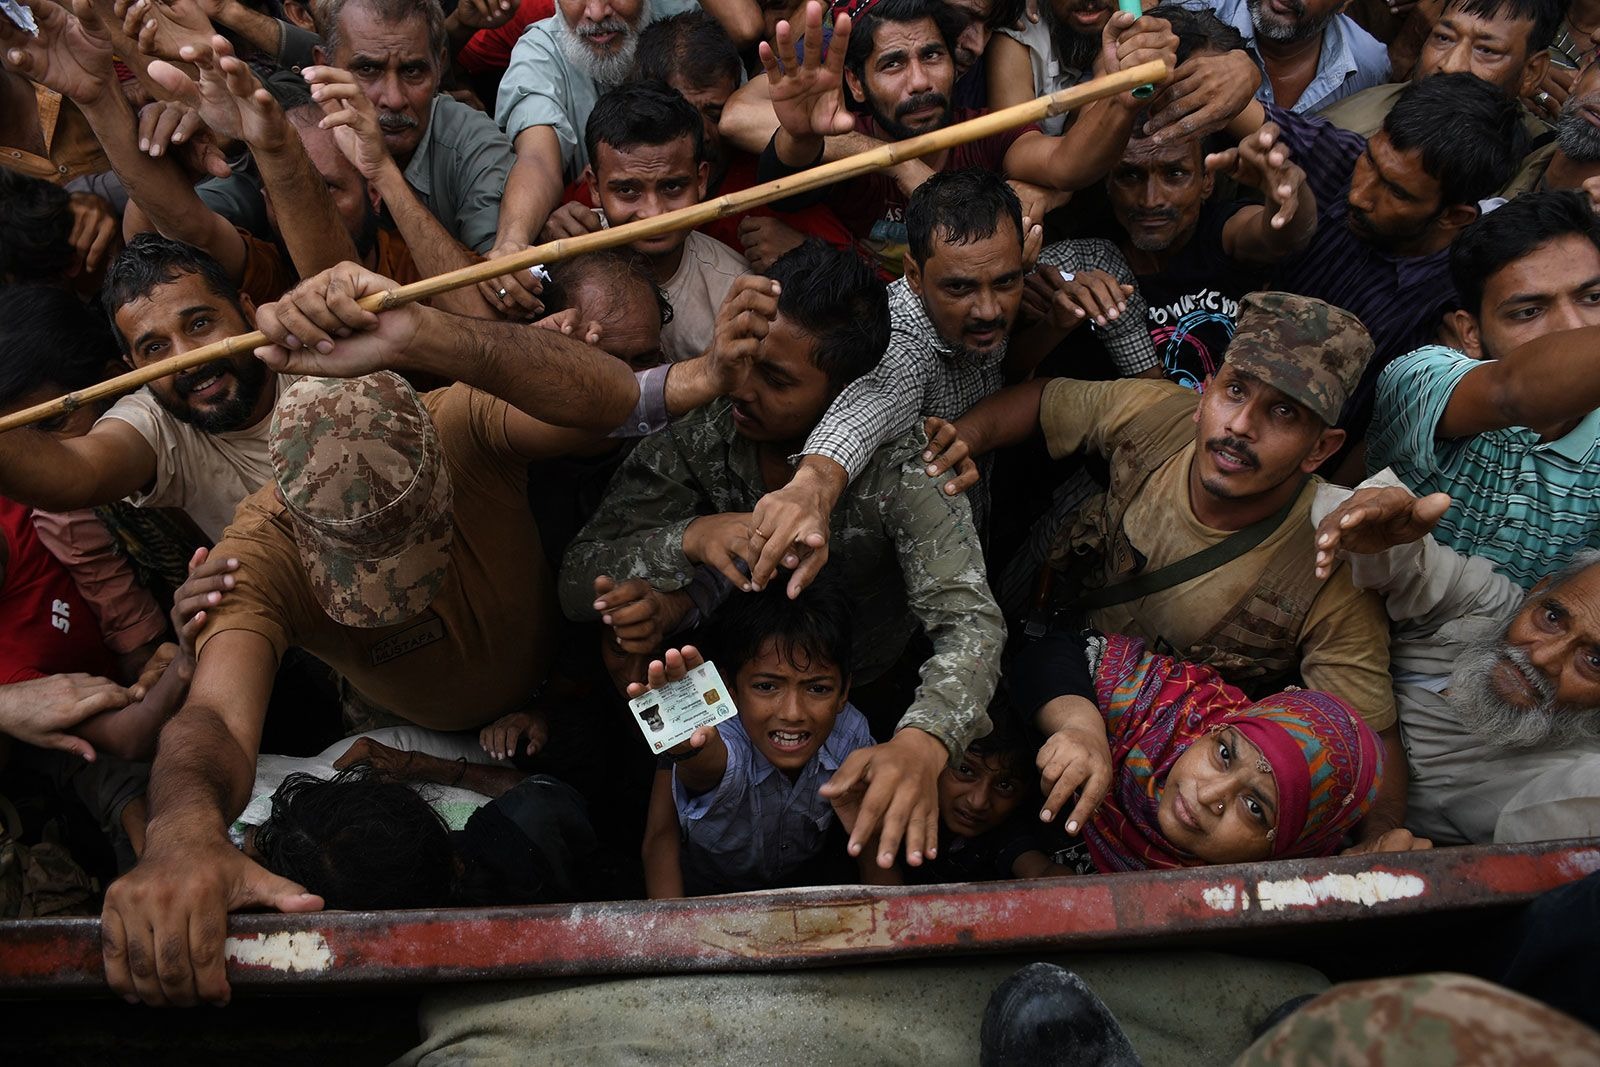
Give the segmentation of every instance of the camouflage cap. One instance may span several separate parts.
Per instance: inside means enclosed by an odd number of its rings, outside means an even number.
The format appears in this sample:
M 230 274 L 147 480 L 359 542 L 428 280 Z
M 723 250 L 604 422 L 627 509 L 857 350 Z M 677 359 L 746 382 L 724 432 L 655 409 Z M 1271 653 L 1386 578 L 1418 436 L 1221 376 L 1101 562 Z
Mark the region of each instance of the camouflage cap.
M 320 604 L 332 620 L 351 627 L 377 628 L 419 615 L 437 595 L 447 575 L 453 533 L 451 484 L 433 422 L 417 393 L 397 374 L 385 372 L 351 380 L 304 377 L 284 390 L 274 414 L 269 447 L 277 484 L 296 531 L 298 550 Z
M 1289 395 L 1331 425 L 1338 423 L 1342 407 L 1364 371 L 1375 349 L 1369 333 L 1355 315 L 1314 298 L 1282 292 L 1254 292 L 1242 298 L 1236 320 L 1238 326 L 1224 358 L 1227 364 Z

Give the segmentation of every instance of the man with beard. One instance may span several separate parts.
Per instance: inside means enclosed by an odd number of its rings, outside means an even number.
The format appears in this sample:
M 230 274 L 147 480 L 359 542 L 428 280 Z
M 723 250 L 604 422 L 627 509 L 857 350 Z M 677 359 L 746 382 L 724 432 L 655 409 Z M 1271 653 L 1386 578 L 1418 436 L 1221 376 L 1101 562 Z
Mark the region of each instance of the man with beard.
M 1207 6 L 1245 37 L 1248 49 L 1265 75 L 1256 96 L 1259 101 L 1299 113 L 1317 112 L 1333 102 L 1389 80 L 1390 67 L 1387 48 L 1341 11 L 1347 0 L 1219 0 Z M 1186 6 L 1203 6 L 1186 0 Z
M 1410 80 L 1415 81 L 1441 73 L 1470 73 L 1525 101 L 1535 94 L 1550 63 L 1548 46 L 1560 22 L 1563 5 L 1557 0 L 1451 0 L 1441 11 L 1421 47 L 1419 58 Z M 1336 125 L 1366 137 L 1375 135 L 1406 82 L 1377 85 L 1345 98 L 1321 111 L 1322 116 Z M 1524 116 L 1530 140 L 1549 137 L 1549 126 L 1542 117 L 1530 111 Z
M 626 80 L 634 63 L 640 33 L 651 21 L 695 9 L 695 0 L 558 0 L 556 13 L 527 29 L 517 43 L 499 89 L 494 117 L 513 142 L 516 159 L 504 188 L 497 254 L 529 247 L 562 199 L 564 190 L 590 163 L 583 135 L 591 111 L 603 91 Z M 508 289 L 515 300 L 519 291 L 518 278 L 498 278 L 494 287 Z
M 831 41 L 824 50 L 821 5 L 813 1 L 806 8 L 803 44 L 795 39 L 795 27 L 780 22 L 776 47 L 763 43 L 760 52 L 779 126 L 763 152 L 759 176 L 767 181 L 816 166 L 824 159 L 827 136 L 852 133 L 903 140 L 976 116 L 951 109 L 954 45 L 964 22 L 939 0 L 884 0 L 856 5 L 864 10 L 857 28 L 846 13 L 838 16 Z M 911 188 L 935 172 L 976 166 L 1044 190 L 1069 191 L 1099 179 L 1131 127 L 1136 104 L 1130 92 L 1118 98 L 1103 141 L 1092 150 L 1063 138 L 1049 138 L 1032 125 L 959 145 L 921 160 L 922 175 Z M 887 278 L 903 273 L 905 188 L 896 176 L 877 173 L 780 203 L 779 207 L 810 204 L 826 197 Z M 1114 21 L 1120 67 L 1158 58 L 1172 65 L 1176 41 L 1164 21 L 1120 15 Z
M 1135 137 L 1105 182 L 1122 252 L 1131 266 L 1148 310 L 1148 326 L 1167 378 L 1197 390 L 1220 366 L 1232 335 L 1239 300 L 1258 283 L 1268 265 L 1295 253 L 1311 241 L 1316 224 L 1316 204 L 1301 169 L 1278 141 L 1277 127 L 1267 124 L 1229 151 L 1207 156 L 1198 140 L 1159 144 L 1148 138 Z M 1212 194 L 1218 172 L 1261 194 L 1266 204 L 1216 201 Z
M 1333 424 L 1372 353 L 1372 342 L 1353 315 L 1312 298 L 1277 291 L 1246 295 L 1226 361 L 1201 394 L 1164 381 L 1037 380 L 1002 390 L 956 421 L 956 431 L 975 457 L 1043 435 L 1053 459 L 1088 451 L 1111 463 L 1107 491 L 1087 504 L 1053 547 L 1052 562 L 1060 569 L 1051 587 L 1059 625 L 1134 635 L 1190 661 L 1210 664 L 1230 682 L 1257 696 L 1294 684 L 1335 694 L 1356 707 L 1385 741 L 1386 765 L 1402 765 L 1386 647 L 1387 624 L 1378 597 L 1355 590 L 1342 570 L 1318 582 L 1309 515 L 1319 480 L 1312 473 L 1343 444 L 1345 433 Z M 1381 794 L 1358 832 L 1359 850 L 1404 848 L 1404 774 L 1385 774 Z
M 1586 549 L 1525 591 L 1482 558 L 1463 555 L 1437 542 L 1428 532 L 1451 505 L 1450 497 L 1438 493 L 1421 499 L 1380 475 L 1353 492 L 1331 489 L 1317 503 L 1319 560 L 1345 556 L 1355 585 L 1384 594 L 1394 626 L 1391 644 L 1395 697 L 1411 775 L 1406 826 L 1442 845 L 1537 841 L 1592 836 L 1600 829 L 1600 553 Z
M 1485 559 L 1523 588 L 1600 542 L 1600 396 L 1595 373 L 1595 338 L 1600 332 L 1600 226 L 1584 193 L 1565 190 L 1524 194 L 1465 229 L 1450 251 L 1450 265 L 1463 306 L 1451 316 L 1464 352 L 1432 344 L 1399 358 L 1379 377 L 1367 461 L 1370 472 L 1390 467 L 1402 482 L 1418 492 L 1447 492 L 1457 501 L 1436 532 L 1443 544 Z
M 267 479 L 266 432 L 277 389 L 265 367 L 249 355 L 228 357 L 154 382 L 117 402 L 84 437 L 61 440 L 31 427 L 0 435 L 0 494 L 52 512 L 107 504 L 126 497 L 141 505 L 183 509 L 207 537 L 215 540 L 232 518 L 237 503 Z M 135 368 L 252 329 L 255 306 L 231 282 L 220 264 L 197 249 L 150 234 L 140 234 L 110 268 L 103 297 L 126 363 Z
M 1580 74 L 1559 114 L 1556 139 L 1529 155 L 1504 195 L 1513 197 L 1531 190 L 1583 189 L 1600 210 L 1600 64 L 1591 62 Z
M 1508 94 L 1469 73 L 1440 74 L 1405 86 L 1378 134 L 1368 141 L 1318 118 L 1252 102 L 1229 127 L 1229 133 L 1242 137 L 1270 121 L 1280 129 L 1280 139 L 1304 171 L 1318 207 L 1317 230 L 1306 250 L 1274 267 L 1268 282 L 1281 290 L 1312 296 L 1357 315 L 1373 339 L 1376 352 L 1338 424 L 1349 431 L 1351 450 L 1366 436 L 1377 375 L 1395 358 L 1437 338 L 1444 312 L 1455 303 L 1448 262 L 1450 241 L 1479 216 L 1479 200 L 1495 195 L 1510 180 L 1520 155 L 1522 109 Z

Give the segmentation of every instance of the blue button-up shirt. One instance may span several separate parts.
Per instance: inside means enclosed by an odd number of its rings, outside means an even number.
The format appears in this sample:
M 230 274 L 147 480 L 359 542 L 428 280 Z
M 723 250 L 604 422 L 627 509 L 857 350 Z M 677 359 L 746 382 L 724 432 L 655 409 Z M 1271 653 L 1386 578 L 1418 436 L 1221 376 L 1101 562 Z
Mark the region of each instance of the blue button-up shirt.
M 691 895 L 764 889 L 782 884 L 786 876 L 819 855 L 835 818 L 831 803 L 817 794 L 850 753 L 874 743 L 862 712 L 847 703 L 825 742 L 793 782 L 757 751 L 737 716 L 716 727 L 727 748 L 727 765 L 718 787 L 691 798 L 673 774 L 673 795 L 683 837 L 681 864 L 686 889 Z
M 1324 28 L 1321 51 L 1315 75 L 1291 110 L 1297 113 L 1315 112 L 1340 99 L 1389 80 L 1390 68 L 1387 48 L 1346 15 L 1340 13 Z M 1196 9 L 1210 9 L 1223 21 L 1237 29 L 1245 38 L 1249 52 L 1264 72 L 1265 65 L 1256 46 L 1256 35 L 1247 0 L 1211 0 L 1207 3 L 1190 0 L 1184 6 Z M 1276 105 L 1270 80 L 1264 77 L 1256 95 L 1263 104 Z

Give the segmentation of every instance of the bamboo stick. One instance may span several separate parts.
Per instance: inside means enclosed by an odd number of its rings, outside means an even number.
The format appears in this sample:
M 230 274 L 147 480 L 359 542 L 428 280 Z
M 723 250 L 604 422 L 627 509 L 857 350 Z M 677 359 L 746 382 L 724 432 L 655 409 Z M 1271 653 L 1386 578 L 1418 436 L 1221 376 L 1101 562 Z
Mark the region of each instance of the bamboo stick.
M 1049 117 L 1143 85 L 1163 81 L 1171 74 L 1166 64 L 1157 60 L 956 124 L 675 211 L 572 238 L 564 238 L 362 298 L 360 306 L 375 312 L 400 306 L 540 264 L 549 263 L 708 223 L 761 205 L 915 159 Z M 225 339 L 145 366 L 86 388 L 0 418 L 0 433 L 76 411 L 81 406 L 134 390 L 150 382 L 222 358 L 248 352 L 269 342 L 263 333 L 257 331 Z

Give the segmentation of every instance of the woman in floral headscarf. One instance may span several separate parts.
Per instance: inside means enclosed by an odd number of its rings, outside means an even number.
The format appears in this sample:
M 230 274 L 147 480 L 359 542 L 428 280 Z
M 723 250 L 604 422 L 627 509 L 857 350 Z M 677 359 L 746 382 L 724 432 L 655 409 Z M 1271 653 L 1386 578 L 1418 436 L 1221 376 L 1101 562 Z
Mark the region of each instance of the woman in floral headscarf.
M 1039 757 L 1046 800 L 1040 817 L 1053 822 L 1076 791 L 1082 794 L 1065 821 L 1069 835 L 1081 831 L 1095 870 L 1106 872 L 1331 854 L 1368 810 L 1382 781 L 1382 746 L 1373 731 L 1347 703 L 1327 693 L 1292 689 L 1254 702 L 1211 669 L 1149 652 L 1137 638 L 1057 634 L 1038 640 L 1019 656 L 1009 677 L 1016 707 L 1030 710 L 1047 738 Z

